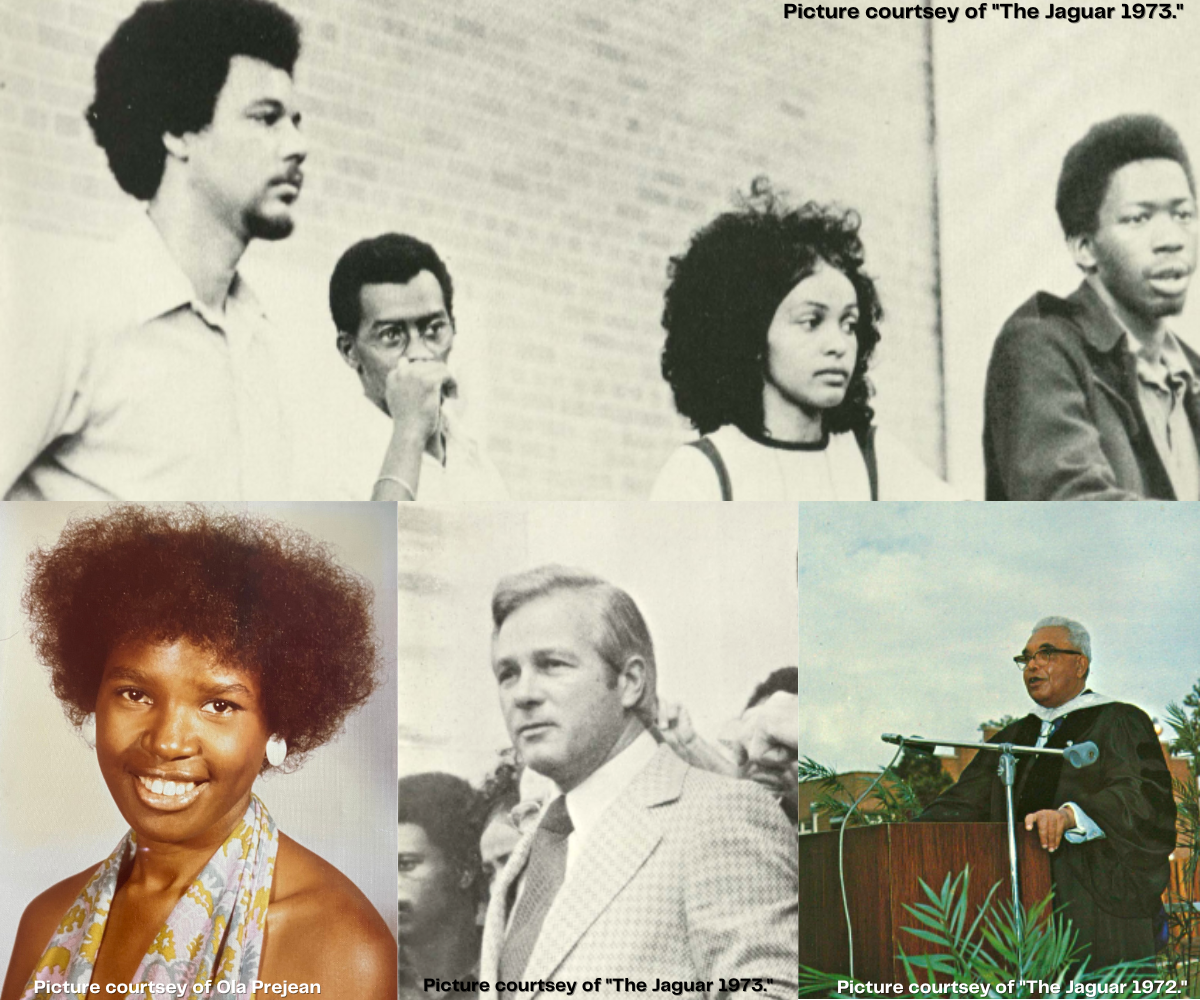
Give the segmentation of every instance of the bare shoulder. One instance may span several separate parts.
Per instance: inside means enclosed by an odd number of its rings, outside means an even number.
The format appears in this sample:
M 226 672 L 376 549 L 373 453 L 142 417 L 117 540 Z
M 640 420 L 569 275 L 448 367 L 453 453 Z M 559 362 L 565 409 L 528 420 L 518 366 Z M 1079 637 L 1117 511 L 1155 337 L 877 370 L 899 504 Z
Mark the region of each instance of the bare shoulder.
M 2 991 L 0 991 L 0 1000 L 14 1000 L 19 996 L 63 917 L 98 867 L 99 863 L 55 884 L 33 899 L 25 908 L 19 924 Z
M 396 943 L 386 923 L 360 889 L 334 866 L 281 833 L 259 977 L 263 982 L 320 982 L 322 996 L 386 997 L 391 1000 L 396 996 Z

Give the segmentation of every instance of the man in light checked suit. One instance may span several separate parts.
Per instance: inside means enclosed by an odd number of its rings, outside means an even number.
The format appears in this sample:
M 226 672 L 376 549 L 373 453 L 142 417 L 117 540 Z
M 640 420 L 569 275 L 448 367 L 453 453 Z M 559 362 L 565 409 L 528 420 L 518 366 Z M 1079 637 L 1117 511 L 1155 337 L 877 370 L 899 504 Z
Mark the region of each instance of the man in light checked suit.
M 656 705 L 654 652 L 645 622 L 630 596 L 602 580 L 577 570 L 549 565 L 500 580 L 493 598 L 493 669 L 510 738 L 530 768 L 553 779 L 563 793 L 548 806 L 537 828 L 522 838 L 493 888 L 484 931 L 480 978 L 490 981 L 549 982 L 600 980 L 599 993 L 613 993 L 612 976 L 645 981 L 650 991 L 660 982 L 700 983 L 699 992 L 720 996 L 723 980 L 748 977 L 763 981 L 758 997 L 795 997 L 798 959 L 796 836 L 771 796 L 755 783 L 723 777 L 690 767 L 652 736 Z

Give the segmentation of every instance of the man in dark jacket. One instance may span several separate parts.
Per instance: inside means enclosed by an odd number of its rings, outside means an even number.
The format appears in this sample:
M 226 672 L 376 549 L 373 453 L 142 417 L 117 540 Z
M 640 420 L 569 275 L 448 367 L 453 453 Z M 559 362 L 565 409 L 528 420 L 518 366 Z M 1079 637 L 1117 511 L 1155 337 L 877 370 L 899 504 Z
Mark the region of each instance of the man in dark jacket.
M 1032 713 L 1002 730 L 990 742 L 1059 748 L 1091 740 L 1100 750 L 1097 762 L 1074 770 L 1060 756 L 1019 756 L 1014 794 L 1017 822 L 1037 831 L 1042 845 L 1050 854 L 1056 910 L 1072 921 L 1092 968 L 1153 957 L 1155 950 L 1155 922 L 1169 877 L 1169 856 L 1174 848 L 1176 813 L 1169 772 L 1151 721 L 1141 709 L 1092 692 L 1085 687 L 1090 665 L 1090 637 L 1082 625 L 1069 619 L 1053 617 L 1038 622 L 1022 653 L 1015 657 L 1035 707 Z M 1005 799 L 995 753 L 979 752 L 957 781 L 919 816 L 920 821 L 962 822 L 1005 821 Z
M 1188 155 L 1174 129 L 1154 116 L 1122 116 L 1095 126 L 1066 154 L 1059 180 L 1056 207 L 1071 253 L 1086 278 L 1066 300 L 1041 291 L 1021 306 L 1005 324 L 994 348 L 987 376 L 984 442 L 988 500 L 1071 500 L 1200 499 L 1200 357 L 1171 333 L 1166 321 L 1183 310 L 1197 249 L 1195 187 Z

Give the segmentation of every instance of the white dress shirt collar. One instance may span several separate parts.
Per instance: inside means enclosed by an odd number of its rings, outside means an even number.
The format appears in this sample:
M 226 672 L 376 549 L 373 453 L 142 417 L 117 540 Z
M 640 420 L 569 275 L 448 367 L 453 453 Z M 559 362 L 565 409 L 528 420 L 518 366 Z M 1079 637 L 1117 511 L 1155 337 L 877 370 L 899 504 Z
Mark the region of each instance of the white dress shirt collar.
M 191 307 L 211 328 L 224 331 L 223 316 L 201 303 L 190 281 L 170 251 L 155 223 L 144 212 L 127 232 L 123 250 L 129 273 L 135 277 L 132 306 L 136 323 L 143 324 L 182 307 Z M 250 288 L 235 270 L 225 310 L 230 309 L 229 302 L 252 311 L 256 317 L 266 319 L 266 314 Z
M 1048 708 L 1034 704 L 1032 713 L 1044 722 L 1048 722 L 1080 709 L 1111 703 L 1113 699 L 1107 696 L 1086 689 L 1074 698 L 1063 704 L 1054 708 Z
M 568 870 L 590 833 L 594 831 L 604 812 L 650 762 L 659 747 L 647 731 L 643 731 L 618 755 L 605 763 L 566 795 L 566 804 L 573 828 L 568 847 Z

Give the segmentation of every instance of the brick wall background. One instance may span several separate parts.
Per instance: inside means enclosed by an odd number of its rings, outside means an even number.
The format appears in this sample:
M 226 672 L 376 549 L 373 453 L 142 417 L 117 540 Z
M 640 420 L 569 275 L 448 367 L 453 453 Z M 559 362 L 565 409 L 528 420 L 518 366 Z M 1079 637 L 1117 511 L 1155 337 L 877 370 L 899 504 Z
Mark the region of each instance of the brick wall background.
M 356 239 L 390 229 L 412 232 L 439 247 L 456 281 L 459 334 L 455 356 L 471 422 L 518 498 L 644 498 L 666 454 L 687 435 L 659 373 L 661 297 L 668 257 L 759 173 L 801 197 L 838 201 L 861 210 L 870 269 L 879 279 L 887 316 L 877 369 L 879 419 L 936 469 L 943 463 L 942 395 L 936 313 L 926 31 L 915 23 L 783 21 L 779 3 L 716 0 L 488 2 L 460 0 L 284 0 L 305 26 L 305 49 L 296 73 L 311 149 L 296 235 L 281 244 L 251 248 L 245 268 L 292 343 L 287 375 L 297 407 L 306 496 L 334 495 L 333 479 L 353 478 L 365 496 L 386 440 L 388 422 L 362 402 L 357 382 L 336 355 L 325 302 L 327 277 L 339 253 Z M 129 0 L 0 0 L 0 261 L 9 273 L 60 259 L 65 244 L 112 238 L 137 207 L 120 193 L 83 121 L 95 53 L 133 5 Z

